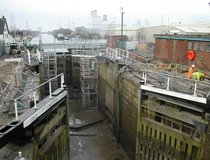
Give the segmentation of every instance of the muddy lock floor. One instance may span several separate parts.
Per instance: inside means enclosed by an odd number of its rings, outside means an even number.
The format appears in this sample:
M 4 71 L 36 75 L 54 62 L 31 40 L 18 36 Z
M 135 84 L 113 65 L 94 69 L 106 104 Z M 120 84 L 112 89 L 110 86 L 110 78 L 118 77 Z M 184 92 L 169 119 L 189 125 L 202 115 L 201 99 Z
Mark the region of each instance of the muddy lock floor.
M 83 109 L 81 104 L 81 100 L 70 100 L 70 120 L 69 118 L 70 124 L 70 159 L 73 160 L 130 160 L 127 155 L 125 151 L 122 148 L 116 141 L 116 140 L 113 135 L 110 127 L 109 124 L 104 118 L 101 114 L 101 113 L 95 110 L 85 110 Z

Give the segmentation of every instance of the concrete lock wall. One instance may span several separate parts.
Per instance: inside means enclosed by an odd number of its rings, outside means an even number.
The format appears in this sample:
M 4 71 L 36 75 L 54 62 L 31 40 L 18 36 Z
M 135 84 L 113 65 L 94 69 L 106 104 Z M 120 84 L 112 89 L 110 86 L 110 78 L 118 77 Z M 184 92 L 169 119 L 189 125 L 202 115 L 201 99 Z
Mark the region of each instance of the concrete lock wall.
M 110 62 L 106 61 L 99 64 L 99 109 L 105 111 L 106 115 L 110 122 L 113 128 L 113 133 L 115 134 L 116 138 L 132 159 L 136 158 L 135 157 L 136 143 L 137 133 L 137 122 L 139 112 L 138 110 L 140 102 L 139 93 L 139 80 L 133 75 L 128 72 L 130 71 L 122 71 L 120 65 L 116 62 Z
M 161 101 L 153 95 L 147 95 L 147 93 L 141 91 L 140 86 L 140 79 L 136 76 L 135 71 L 129 69 L 124 65 L 113 62 L 107 60 L 99 63 L 99 109 L 103 111 L 109 120 L 113 130 L 113 132 L 117 140 L 122 146 L 132 160 L 147 159 L 192 159 L 196 160 L 201 159 L 209 160 L 209 124 L 206 133 L 201 132 L 199 128 L 208 124 L 208 121 L 202 118 L 202 113 L 199 113 L 188 110 L 180 110 L 180 105 L 165 101 Z M 192 124 L 188 119 L 194 119 L 201 125 Z M 163 110 L 157 110 L 160 106 Z
M 99 93 L 98 91 L 99 97 L 99 109 L 105 111 L 106 115 L 113 126 L 114 126 L 114 109 L 116 86 L 115 77 L 117 73 L 115 64 L 113 63 L 105 62 L 101 62 L 99 65 L 99 70 L 98 74 L 99 78 Z
M 121 144 L 131 158 L 131 159 L 135 159 L 135 155 L 136 155 L 135 151 L 136 149 L 137 141 L 136 137 L 138 136 L 137 134 L 137 130 L 139 114 L 139 109 L 140 99 L 139 97 L 140 93 L 139 84 L 139 80 L 135 76 L 130 73 L 125 72 L 121 77 L 120 80 L 120 102 L 119 100 L 120 108 L 120 132 L 120 136 L 119 140 Z

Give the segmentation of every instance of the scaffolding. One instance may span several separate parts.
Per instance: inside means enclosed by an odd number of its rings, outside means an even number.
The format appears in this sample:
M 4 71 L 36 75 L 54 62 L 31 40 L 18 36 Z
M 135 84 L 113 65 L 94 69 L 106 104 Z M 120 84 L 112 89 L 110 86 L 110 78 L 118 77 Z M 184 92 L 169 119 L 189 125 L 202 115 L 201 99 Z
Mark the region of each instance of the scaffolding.
M 86 109 L 97 109 L 98 107 L 98 75 L 97 62 L 95 58 L 95 56 L 89 55 L 81 55 L 80 60 L 80 72 L 81 89 L 82 93 L 83 107 Z
M 43 73 L 43 80 L 46 81 L 56 76 L 57 76 L 57 61 L 56 52 L 42 52 L 42 57 Z M 53 92 L 56 88 L 57 90 L 58 82 L 56 79 L 51 82 L 52 90 Z M 45 86 L 45 91 L 47 92 L 46 94 L 50 93 L 49 92 L 49 86 Z

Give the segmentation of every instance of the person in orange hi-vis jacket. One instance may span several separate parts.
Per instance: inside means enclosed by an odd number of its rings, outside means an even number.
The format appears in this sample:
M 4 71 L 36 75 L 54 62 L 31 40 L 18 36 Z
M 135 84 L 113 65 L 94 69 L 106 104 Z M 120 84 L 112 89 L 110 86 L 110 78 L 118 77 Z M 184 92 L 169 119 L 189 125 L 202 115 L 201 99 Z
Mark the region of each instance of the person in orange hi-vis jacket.
M 191 79 L 193 73 L 195 69 L 195 65 L 193 64 L 189 69 L 189 70 L 187 74 L 187 78 L 190 79 Z

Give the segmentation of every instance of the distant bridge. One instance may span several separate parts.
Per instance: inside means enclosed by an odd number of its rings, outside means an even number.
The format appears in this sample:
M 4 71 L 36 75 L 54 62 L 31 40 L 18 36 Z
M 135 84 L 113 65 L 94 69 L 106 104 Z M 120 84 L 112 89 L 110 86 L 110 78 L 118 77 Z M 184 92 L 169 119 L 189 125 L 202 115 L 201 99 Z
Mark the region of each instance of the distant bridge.
M 56 43 L 49 43 L 41 44 L 41 49 L 45 52 L 50 51 L 48 52 L 55 51 L 60 51 L 62 50 L 67 52 L 67 49 L 82 49 L 86 50 L 95 49 L 105 49 L 107 46 L 107 41 L 105 40 L 63 40 L 61 41 L 56 41 Z

